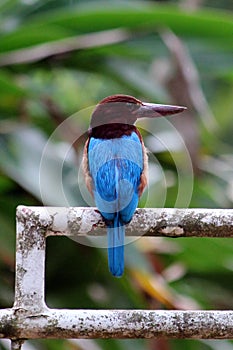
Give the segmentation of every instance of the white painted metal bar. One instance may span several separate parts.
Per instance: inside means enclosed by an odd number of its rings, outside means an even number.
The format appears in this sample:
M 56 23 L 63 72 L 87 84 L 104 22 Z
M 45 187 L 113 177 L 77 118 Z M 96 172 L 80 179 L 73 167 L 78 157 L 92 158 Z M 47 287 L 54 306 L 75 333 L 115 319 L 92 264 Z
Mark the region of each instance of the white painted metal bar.
M 6 310 L 0 310 L 0 337 L 12 338 L 17 337 L 22 339 L 51 338 L 119 338 L 157 338 L 161 337 L 168 338 L 189 338 L 212 339 L 225 339 L 233 338 L 233 311 L 180 311 L 148 310 L 84 310 L 50 309 L 46 308 L 40 313 L 32 314 L 24 313 L 19 310 L 10 309 Z
M 104 223 L 96 208 L 77 208 L 31 207 L 20 206 L 17 210 L 16 272 L 15 291 L 15 300 L 13 308 L 0 310 L 0 338 L 8 338 L 12 340 L 12 349 L 20 350 L 23 339 L 42 338 L 151 338 L 156 337 L 179 338 L 226 339 L 233 338 L 233 311 L 181 311 L 143 310 L 65 310 L 49 309 L 46 305 L 44 299 L 44 281 L 46 237 L 53 235 L 79 236 L 88 235 L 102 235 L 106 232 Z M 150 236 L 189 237 L 193 236 L 202 237 L 233 237 L 233 210 L 205 209 L 138 209 L 132 221 L 127 228 L 127 234 L 133 236 L 145 235 Z
M 14 308 L 19 309 L 30 310 L 30 312 L 39 312 L 44 309 L 45 305 L 44 288 L 45 259 L 46 237 L 46 226 L 42 227 L 42 224 L 39 228 L 36 220 L 28 220 L 26 217 L 24 221 L 17 220 L 16 227 L 17 225 L 16 242 L 16 264 L 15 287 L 15 297 Z
M 233 237 L 233 209 L 168 209 L 170 208 L 156 209 L 137 209 L 130 224 L 127 225 L 126 234 L 130 236 L 156 236 L 179 237 L 189 237 L 193 236 L 200 237 Z M 96 236 L 106 234 L 105 225 L 99 213 L 96 208 L 71 207 L 67 208 L 57 207 L 29 207 L 19 206 L 17 210 L 17 222 L 22 223 L 27 222 L 28 224 L 36 225 L 37 229 L 44 231 L 46 229 L 46 235 L 86 236 Z

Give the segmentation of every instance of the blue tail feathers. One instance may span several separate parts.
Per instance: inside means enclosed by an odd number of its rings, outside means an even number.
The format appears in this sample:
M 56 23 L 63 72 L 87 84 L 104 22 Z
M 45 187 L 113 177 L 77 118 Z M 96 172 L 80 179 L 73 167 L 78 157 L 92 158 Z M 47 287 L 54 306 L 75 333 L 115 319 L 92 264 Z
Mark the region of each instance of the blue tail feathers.
M 113 276 L 120 277 L 123 275 L 124 269 L 124 247 L 125 227 L 120 223 L 119 218 L 119 213 L 114 219 L 113 225 L 107 228 L 108 242 L 108 259 L 109 269 Z

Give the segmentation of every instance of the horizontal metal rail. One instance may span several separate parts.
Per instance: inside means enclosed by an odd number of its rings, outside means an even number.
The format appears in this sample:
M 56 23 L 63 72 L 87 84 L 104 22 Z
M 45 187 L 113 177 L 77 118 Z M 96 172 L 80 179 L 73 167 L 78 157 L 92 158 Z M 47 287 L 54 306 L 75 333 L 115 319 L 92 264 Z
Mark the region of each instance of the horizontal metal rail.
M 168 209 L 170 208 L 156 209 L 152 208 L 150 209 L 137 209 L 130 224 L 127 226 L 126 235 L 133 236 L 156 236 L 179 237 L 233 237 L 233 209 Z M 45 230 L 46 235 L 87 236 L 96 236 L 106 234 L 106 230 L 103 230 L 105 224 L 101 216 L 96 208 L 84 207 L 29 207 L 19 206 L 17 210 L 17 218 L 18 222 L 37 225 L 37 229 Z
M 24 339 L 47 338 L 154 338 L 183 338 L 220 339 L 233 338 L 233 311 L 190 311 L 138 310 L 84 310 L 50 309 L 46 308 L 38 314 L 30 314 L 24 310 L 16 309 L 12 309 L 0 310 L 0 337 Z
M 44 294 L 45 253 L 47 236 L 65 235 L 70 236 L 100 236 L 106 233 L 105 225 L 98 211 L 94 208 L 29 207 L 21 206 L 17 208 L 16 268 L 15 287 L 15 300 L 12 309 L 0 309 L 0 338 L 8 338 L 12 340 L 12 350 L 21 349 L 23 339 L 44 338 L 187 338 L 214 339 L 228 339 L 233 338 L 233 311 L 205 311 L 197 310 L 193 311 L 161 310 L 83 310 L 51 309 L 46 306 Z M 126 232 L 127 236 L 155 236 L 178 237 L 233 237 L 233 210 L 217 209 L 138 209 L 135 214 L 131 223 L 127 225 Z

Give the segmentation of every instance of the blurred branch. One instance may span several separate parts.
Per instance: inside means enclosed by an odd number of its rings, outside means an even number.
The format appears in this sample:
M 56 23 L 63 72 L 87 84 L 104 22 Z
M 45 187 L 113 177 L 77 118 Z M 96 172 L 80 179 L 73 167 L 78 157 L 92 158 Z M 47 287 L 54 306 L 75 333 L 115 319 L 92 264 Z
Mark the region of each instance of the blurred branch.
M 163 276 L 153 271 L 153 273 L 142 271 L 144 270 L 136 269 L 129 269 L 134 279 L 143 291 L 153 299 L 157 300 L 164 305 L 169 309 L 173 309 L 192 310 L 198 309 L 199 307 L 198 303 L 191 299 L 183 296 L 179 294 L 173 289 L 169 286 L 167 282 L 163 277 Z
M 203 0 L 182 0 L 180 1 L 180 5 L 183 9 L 187 9 L 189 11 L 194 11 L 198 9 L 202 4 L 205 1 Z
M 128 31 L 120 29 L 115 29 L 113 30 L 108 30 L 90 34 L 86 34 L 77 36 L 54 41 L 41 44 L 28 48 L 20 49 L 5 53 L 0 55 L 0 66 L 6 66 L 14 64 L 29 63 L 41 60 L 54 55 L 64 54 L 70 52 L 82 49 L 86 49 L 105 45 L 109 45 L 117 43 L 124 41 L 128 39 L 133 35 Z
M 69 120 L 60 108 L 50 97 L 47 96 L 42 99 L 42 102 L 52 120 L 55 122 L 56 126 L 59 126 L 59 132 L 64 141 L 66 141 L 71 144 L 75 151 L 77 152 L 80 147 L 83 147 L 84 142 L 87 138 L 87 133 L 85 132 L 81 132 L 78 128 L 78 124 L 73 125 L 73 124 L 70 119 Z
M 173 100 L 178 104 L 187 106 L 189 108 L 181 115 L 171 120 L 171 122 L 181 134 L 184 140 L 192 160 L 193 169 L 195 174 L 199 174 L 199 154 L 200 156 L 199 134 L 197 122 L 197 113 L 201 117 L 204 124 L 208 130 L 213 131 L 216 129 L 216 121 L 209 107 L 203 92 L 201 86 L 197 70 L 188 51 L 178 37 L 174 33 L 169 30 L 161 30 L 161 36 L 171 55 L 172 63 L 168 61 L 168 71 L 162 82 L 167 88 L 171 95 Z M 156 64 L 154 66 L 156 70 Z
M 178 37 L 174 33 L 169 30 L 165 30 L 161 32 L 161 36 L 163 40 L 170 52 L 176 69 L 176 75 L 174 78 L 179 80 L 181 91 L 176 92 L 176 94 L 182 94 L 184 99 L 186 99 L 185 105 L 190 109 L 196 111 L 203 119 L 203 121 L 208 129 L 214 130 L 216 126 L 216 122 L 214 117 L 203 92 L 201 86 L 199 77 L 198 72 L 192 59 L 184 45 Z
M 1 246 L 0 251 L 0 261 L 2 261 L 6 266 L 12 270 L 14 269 L 14 257 L 3 248 Z

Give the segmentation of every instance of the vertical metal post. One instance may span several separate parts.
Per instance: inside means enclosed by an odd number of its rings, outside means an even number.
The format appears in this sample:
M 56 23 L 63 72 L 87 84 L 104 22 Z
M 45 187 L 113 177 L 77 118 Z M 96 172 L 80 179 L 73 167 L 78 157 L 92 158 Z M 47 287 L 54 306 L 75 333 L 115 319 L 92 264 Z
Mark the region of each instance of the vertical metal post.
M 45 260 L 45 255 L 46 231 L 44 227 L 39 227 L 35 212 L 34 213 L 25 207 L 25 217 L 21 214 L 17 219 L 16 260 L 15 292 L 14 309 L 20 309 L 34 314 L 39 313 L 46 308 L 44 294 L 44 282 Z

